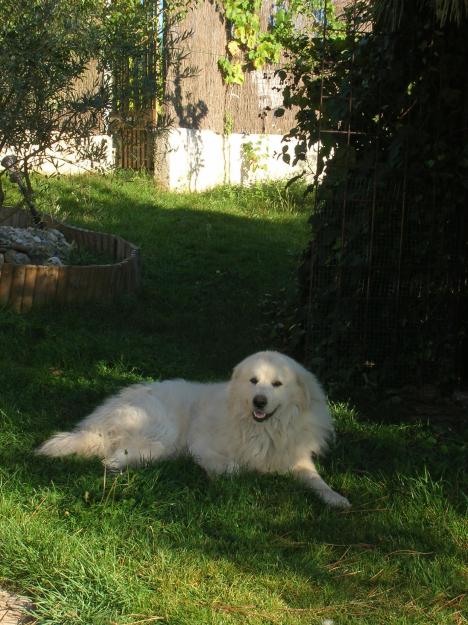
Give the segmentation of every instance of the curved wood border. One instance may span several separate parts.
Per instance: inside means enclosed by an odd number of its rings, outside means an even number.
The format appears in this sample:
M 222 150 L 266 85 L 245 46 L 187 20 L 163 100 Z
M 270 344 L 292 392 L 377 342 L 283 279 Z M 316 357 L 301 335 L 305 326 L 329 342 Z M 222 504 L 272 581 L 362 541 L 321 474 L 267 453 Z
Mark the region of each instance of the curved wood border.
M 55 220 L 49 215 L 42 215 L 45 222 L 63 233 L 68 241 L 74 241 L 78 247 L 84 247 L 93 251 L 108 253 L 114 260 L 114 264 L 78 266 L 70 265 L 65 266 L 23 265 L 3 264 L 0 268 L 0 306 L 5 305 L 19 312 L 23 312 L 35 307 L 55 302 L 60 303 L 68 303 L 109 300 L 120 294 L 128 294 L 134 292 L 140 284 L 140 255 L 139 248 L 119 236 L 71 226 Z M 7 225 L 17 227 L 28 227 L 30 223 L 29 214 L 20 208 L 13 212 L 11 207 L 0 207 L 0 225 Z

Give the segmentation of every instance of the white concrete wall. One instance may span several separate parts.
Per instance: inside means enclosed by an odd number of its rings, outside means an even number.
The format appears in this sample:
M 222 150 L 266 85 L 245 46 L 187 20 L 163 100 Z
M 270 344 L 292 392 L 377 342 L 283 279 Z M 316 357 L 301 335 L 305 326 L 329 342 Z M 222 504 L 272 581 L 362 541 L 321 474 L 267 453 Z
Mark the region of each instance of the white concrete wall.
M 84 173 L 92 171 L 105 171 L 113 167 L 115 162 L 115 152 L 113 145 L 112 138 L 107 135 L 97 135 L 92 138 L 91 142 L 98 146 L 104 145 L 104 159 L 95 161 L 81 158 L 78 153 L 69 147 L 62 145 L 60 149 L 52 150 L 48 150 L 45 156 L 36 158 L 32 163 L 34 169 L 43 173 L 48 174 L 60 173 L 63 174 L 73 174 Z M 4 149 L 0 155 L 0 161 L 5 155 L 15 153 L 10 149 Z M 20 158 L 22 154 L 17 154 Z M 31 151 L 35 148 L 33 145 Z
M 289 178 L 298 173 L 305 170 L 309 178 L 314 174 L 317 155 L 314 149 L 310 150 L 308 160 L 297 167 L 292 167 L 284 162 L 281 155 L 283 146 L 282 135 L 251 135 L 237 134 L 221 135 L 208 130 L 198 130 L 179 128 L 170 131 L 166 141 L 165 155 L 166 163 L 165 182 L 169 189 L 183 191 L 201 191 L 221 184 L 252 184 L 253 182 Z M 289 142 L 290 152 L 292 155 L 295 143 Z
M 92 143 L 103 147 L 104 158 L 100 160 L 81 159 L 72 149 L 69 154 L 64 155 L 59 152 L 49 151 L 47 159 L 41 165 L 41 170 L 45 173 L 53 173 L 55 170 L 62 174 L 70 174 L 85 173 L 91 171 L 105 171 L 114 167 L 115 163 L 115 151 L 112 139 L 109 135 L 95 135 L 92 139 Z
M 221 135 L 212 131 L 177 128 L 170 131 L 164 141 L 165 145 L 164 150 L 156 167 L 155 177 L 169 189 L 179 191 L 200 191 L 224 184 L 237 184 L 248 185 L 255 182 L 289 178 L 305 170 L 307 179 L 312 179 L 315 171 L 317 157 L 316 148 L 311 149 L 307 160 L 294 168 L 282 160 L 282 149 L 285 144 L 282 140 L 282 135 L 237 134 Z M 92 140 L 99 144 L 104 141 L 105 151 L 105 161 L 82 160 L 72 152 L 50 151 L 45 159 L 36 163 L 34 168 L 47 174 L 58 172 L 62 174 L 74 174 L 111 169 L 115 164 L 115 151 L 111 137 L 104 135 L 97 135 Z M 290 154 L 293 155 L 295 142 L 288 143 Z M 12 151 L 6 150 L 0 155 L 0 159 Z

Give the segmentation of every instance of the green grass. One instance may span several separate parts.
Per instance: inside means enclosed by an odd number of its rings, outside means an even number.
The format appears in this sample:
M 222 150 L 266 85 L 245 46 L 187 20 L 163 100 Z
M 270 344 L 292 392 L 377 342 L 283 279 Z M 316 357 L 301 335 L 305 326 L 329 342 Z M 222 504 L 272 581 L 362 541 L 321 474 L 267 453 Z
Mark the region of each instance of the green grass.
M 378 423 L 378 413 L 372 421 L 342 402 L 334 405 L 340 442 L 321 466 L 326 479 L 354 503 L 351 511 L 330 511 L 304 488 L 286 477 L 249 475 L 212 481 L 188 459 L 168 462 L 112 478 L 105 475 L 99 463 L 70 459 L 55 461 L 31 456 L 31 450 L 55 429 L 70 427 L 108 394 L 134 381 L 181 376 L 205 381 L 226 378 L 237 360 L 258 349 L 278 346 L 269 319 L 276 316 L 270 304 L 294 305 L 296 266 L 307 237 L 307 209 L 274 186 L 243 190 L 227 188 L 196 195 L 177 195 L 160 192 L 141 176 L 65 178 L 48 184 L 40 203 L 73 223 L 120 234 L 142 247 L 143 287 L 137 297 L 121 299 L 113 305 L 90 305 L 64 309 L 55 307 L 21 316 L 0 310 L 0 420 L 0 584 L 33 595 L 41 624 L 74 625 L 148 624 L 161 622 L 169 625 L 312 624 L 333 618 L 334 624 L 462 624 L 463 546 L 467 531 L 462 485 L 464 452 L 456 433 L 421 423 Z

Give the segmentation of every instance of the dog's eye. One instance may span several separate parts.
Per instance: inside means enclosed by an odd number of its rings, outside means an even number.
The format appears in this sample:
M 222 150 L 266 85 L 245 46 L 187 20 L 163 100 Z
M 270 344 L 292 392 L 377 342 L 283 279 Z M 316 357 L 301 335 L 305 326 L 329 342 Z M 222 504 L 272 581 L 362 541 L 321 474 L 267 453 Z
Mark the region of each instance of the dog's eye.
M 254 377 L 250 379 L 250 382 L 255 385 L 258 383 L 258 379 L 255 377 Z
M 272 384 L 273 387 L 278 387 L 282 386 L 282 382 L 278 380 L 276 382 L 275 380 Z

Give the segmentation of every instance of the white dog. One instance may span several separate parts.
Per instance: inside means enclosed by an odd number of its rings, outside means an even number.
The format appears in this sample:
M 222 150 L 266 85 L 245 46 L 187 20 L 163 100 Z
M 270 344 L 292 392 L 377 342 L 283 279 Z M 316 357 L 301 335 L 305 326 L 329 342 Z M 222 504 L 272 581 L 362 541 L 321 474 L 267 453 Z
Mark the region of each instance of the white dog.
M 108 468 L 113 470 L 188 453 L 210 474 L 235 473 L 243 468 L 266 473 L 291 473 L 312 489 L 330 506 L 349 507 L 348 500 L 331 489 L 317 473 L 312 457 L 325 451 L 329 441 L 335 434 L 324 394 L 315 377 L 290 357 L 271 351 L 263 351 L 248 357 L 235 367 L 230 382 L 206 384 L 175 380 L 130 386 L 108 400 L 78 424 L 72 432 L 58 433 L 39 447 L 38 453 L 54 457 L 76 454 L 101 457 Z

